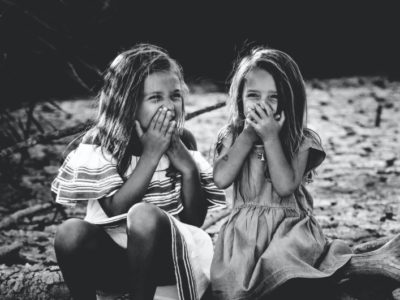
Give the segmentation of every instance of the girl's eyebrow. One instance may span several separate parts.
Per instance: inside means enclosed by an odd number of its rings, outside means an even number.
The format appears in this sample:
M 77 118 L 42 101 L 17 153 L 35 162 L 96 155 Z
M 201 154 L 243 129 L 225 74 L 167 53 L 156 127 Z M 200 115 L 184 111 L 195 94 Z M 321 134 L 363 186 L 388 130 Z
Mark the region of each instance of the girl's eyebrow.
M 260 90 L 252 89 L 248 89 L 246 92 L 260 93 Z
M 263 92 L 261 90 L 253 89 L 249 89 L 245 92 L 250 93 L 248 92 L 253 93 L 259 93 Z M 268 91 L 268 94 L 271 95 L 277 95 L 277 91 L 273 90 L 275 91 Z
M 152 92 L 145 93 L 145 96 L 156 95 L 160 95 L 163 93 L 159 91 L 154 91 Z

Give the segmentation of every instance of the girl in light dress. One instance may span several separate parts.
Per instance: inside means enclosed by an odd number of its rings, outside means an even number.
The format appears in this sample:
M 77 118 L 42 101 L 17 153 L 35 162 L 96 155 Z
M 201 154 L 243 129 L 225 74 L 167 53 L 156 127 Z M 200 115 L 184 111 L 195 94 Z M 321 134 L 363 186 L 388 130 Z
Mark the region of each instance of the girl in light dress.
M 330 289 L 340 278 L 358 275 L 378 274 L 400 281 L 399 244 L 399 235 L 379 251 L 355 256 L 346 244 L 339 240 L 328 242 L 313 215 L 313 199 L 304 185 L 311 181 L 315 169 L 323 162 L 325 155 L 318 135 L 307 127 L 306 111 L 307 105 L 304 81 L 297 65 L 289 55 L 279 50 L 260 47 L 252 50 L 250 54 L 241 59 L 234 73 L 229 92 L 230 116 L 229 123 L 219 132 L 214 165 L 214 181 L 219 188 L 226 188 L 233 183 L 234 195 L 232 212 L 218 235 L 211 270 L 212 291 L 215 299 L 238 300 L 273 299 L 326 299 L 335 294 Z
M 208 208 L 224 205 L 225 197 L 223 192 L 214 185 L 211 167 L 206 160 L 196 149 L 196 143 L 192 135 L 183 128 L 184 112 L 184 100 L 188 92 L 180 65 L 162 48 L 148 44 L 139 44 L 117 56 L 105 73 L 103 86 L 99 95 L 99 112 L 93 126 L 87 131 L 78 147 L 68 155 L 52 185 L 58 204 L 73 205 L 79 202 L 87 202 L 87 211 L 85 219 L 69 219 L 59 226 L 55 239 L 55 251 L 63 276 L 74 299 L 95 299 L 97 290 L 113 293 L 129 290 L 131 299 L 153 299 L 157 286 L 176 284 L 179 300 L 200 299 L 209 285 L 209 275 L 213 249 L 211 240 L 207 233 L 199 228 L 203 222 Z

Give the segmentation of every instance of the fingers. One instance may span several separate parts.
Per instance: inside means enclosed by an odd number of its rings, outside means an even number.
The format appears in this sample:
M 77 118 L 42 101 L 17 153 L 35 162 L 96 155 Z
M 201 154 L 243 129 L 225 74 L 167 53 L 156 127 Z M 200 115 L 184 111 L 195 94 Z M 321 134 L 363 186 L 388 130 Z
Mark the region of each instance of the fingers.
M 161 129 L 161 133 L 164 135 L 166 135 L 167 132 L 171 122 L 172 116 L 172 112 L 168 110 L 165 115 L 165 116 Z
M 171 137 L 172 135 L 176 130 L 176 121 L 174 120 L 171 122 L 170 122 L 167 130 L 165 135 L 168 137 Z
M 160 111 L 159 116 L 156 122 L 154 129 L 160 131 L 162 131 L 162 127 L 164 126 L 164 122 L 168 111 L 166 107 L 160 107 L 159 110 Z
M 161 112 L 161 107 L 160 107 L 153 116 L 149 126 L 148 128 L 151 129 L 155 129 L 157 125 L 158 120 Z
M 255 107 L 254 109 L 250 109 L 249 108 L 248 113 L 246 118 L 249 119 L 253 120 L 251 121 L 260 122 L 261 120 L 261 119 L 257 112 L 256 111 Z
M 263 110 L 266 114 L 266 115 L 271 116 L 273 115 L 273 109 L 269 103 L 261 102 L 262 103 L 257 103 Z
M 260 119 L 263 119 L 270 115 L 269 114 L 264 104 L 262 102 L 262 104 L 258 102 L 258 104 L 257 102 L 254 108 L 258 115 L 259 115 Z
M 135 127 L 138 137 L 140 138 L 142 137 L 144 133 L 142 128 L 140 124 L 136 119 L 135 122 Z
M 246 118 L 246 122 L 252 127 L 254 128 L 258 125 L 252 120 L 250 119 L 252 118 Z

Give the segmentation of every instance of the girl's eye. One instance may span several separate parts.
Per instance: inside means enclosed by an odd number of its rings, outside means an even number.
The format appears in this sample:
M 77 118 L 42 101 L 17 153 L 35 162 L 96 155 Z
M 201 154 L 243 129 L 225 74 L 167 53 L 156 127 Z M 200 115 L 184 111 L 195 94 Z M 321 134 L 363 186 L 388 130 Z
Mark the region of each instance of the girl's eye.
M 175 94 L 173 94 L 172 98 L 174 101 L 178 101 L 182 99 L 182 95 L 179 93 Z
M 247 98 L 257 99 L 258 98 L 258 94 L 254 93 L 248 93 L 247 96 Z
M 275 103 L 279 102 L 278 101 L 278 99 L 277 95 L 273 95 L 275 96 L 270 96 L 269 98 L 270 102 Z
M 150 97 L 149 100 L 154 101 L 152 102 L 157 102 L 161 100 L 161 96 L 157 95 L 154 95 Z

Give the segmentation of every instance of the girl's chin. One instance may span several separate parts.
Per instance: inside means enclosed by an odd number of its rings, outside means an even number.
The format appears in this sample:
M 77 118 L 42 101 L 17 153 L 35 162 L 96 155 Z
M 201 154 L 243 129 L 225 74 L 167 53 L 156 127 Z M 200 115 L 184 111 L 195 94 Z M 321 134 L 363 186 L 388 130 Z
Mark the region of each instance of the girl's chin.
M 260 137 L 258 137 L 254 144 L 257 145 L 263 145 L 263 143 Z

